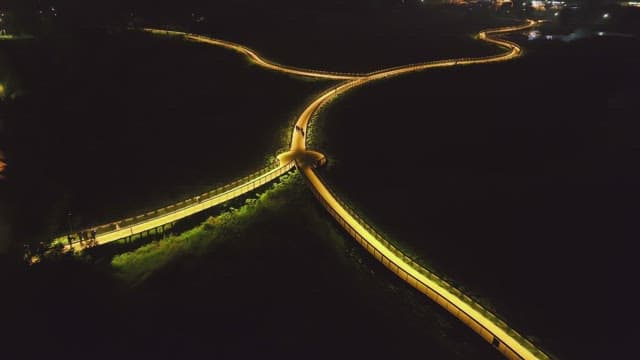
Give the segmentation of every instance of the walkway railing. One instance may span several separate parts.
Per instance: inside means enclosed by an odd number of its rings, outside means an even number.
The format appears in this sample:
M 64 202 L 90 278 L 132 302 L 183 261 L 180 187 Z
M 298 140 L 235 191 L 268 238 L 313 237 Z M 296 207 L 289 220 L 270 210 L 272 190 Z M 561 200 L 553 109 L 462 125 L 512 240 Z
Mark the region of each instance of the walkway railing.
M 294 167 L 294 162 L 282 165 L 271 165 L 233 182 L 196 196 L 165 207 L 136 216 L 83 230 L 80 232 L 89 232 L 91 228 L 96 230 L 96 243 L 99 245 L 125 238 L 166 225 L 215 206 L 254 190 L 282 176 Z M 76 234 L 67 234 L 54 240 L 53 245 L 61 245 L 68 246 L 67 235 L 76 236 Z M 80 239 L 75 238 L 73 242 L 73 247 L 80 247 Z
M 397 270 L 389 266 L 393 261 L 387 258 L 387 263 L 381 259 L 385 256 L 382 252 L 378 251 L 372 243 L 367 240 L 367 236 L 360 233 L 338 212 L 330 208 L 329 202 L 322 197 L 315 188 L 311 186 L 313 193 L 323 206 L 341 226 L 379 261 L 412 286 L 441 305 L 443 301 L 447 303 L 446 309 L 458 317 L 455 311 L 465 311 L 447 298 L 437 299 L 433 297 L 441 297 L 437 292 L 430 295 L 425 287 L 430 286 L 421 282 L 419 277 L 415 277 L 408 273 L 400 274 L 402 262 L 420 274 L 469 305 L 475 310 L 494 323 L 505 332 L 522 344 L 540 359 L 551 359 L 548 355 L 539 349 L 527 338 L 509 327 L 505 321 L 485 307 L 473 298 L 467 295 L 432 270 L 427 269 L 386 239 L 388 238 L 377 230 L 367 221 L 362 218 L 350 205 L 340 198 L 335 191 L 325 185 L 326 181 L 321 175 L 314 171 L 314 175 L 323 185 L 336 202 L 363 228 L 366 234 L 372 236 L 380 244 L 397 258 L 401 260 L 401 264 L 396 264 Z M 471 319 L 460 319 L 467 324 L 471 321 L 484 330 L 490 331 L 477 321 Z M 514 359 L 522 359 L 523 357 L 518 356 Z M 488 340 L 493 342 L 493 337 Z M 456 310 L 452 311 L 451 306 Z M 406 279 L 414 279 L 409 281 Z

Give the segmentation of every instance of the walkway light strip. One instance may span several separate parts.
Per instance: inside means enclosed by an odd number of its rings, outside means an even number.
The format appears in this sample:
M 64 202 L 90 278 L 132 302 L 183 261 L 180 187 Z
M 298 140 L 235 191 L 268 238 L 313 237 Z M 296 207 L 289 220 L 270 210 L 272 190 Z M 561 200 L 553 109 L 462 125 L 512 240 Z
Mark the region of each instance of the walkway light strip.
M 337 73 L 304 69 L 298 69 L 293 67 L 280 65 L 272 62 L 263 58 L 253 50 L 242 45 L 227 41 L 204 36 L 177 31 L 164 30 L 151 28 L 145 28 L 142 30 L 158 35 L 163 35 L 182 36 L 189 40 L 222 47 L 236 51 L 246 56 L 252 61 L 258 65 L 279 72 L 308 77 L 321 78 L 336 80 L 352 80 L 365 76 L 360 74 Z

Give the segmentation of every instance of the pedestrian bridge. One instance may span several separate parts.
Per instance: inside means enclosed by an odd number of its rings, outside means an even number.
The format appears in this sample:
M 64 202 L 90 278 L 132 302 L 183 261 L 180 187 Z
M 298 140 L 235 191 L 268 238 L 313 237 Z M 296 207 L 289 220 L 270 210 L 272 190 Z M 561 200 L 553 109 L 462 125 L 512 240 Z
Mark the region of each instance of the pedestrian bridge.
M 295 165 L 293 161 L 266 167 L 243 178 L 226 185 L 168 206 L 133 217 L 112 222 L 92 228 L 96 230 L 96 238 L 93 244 L 75 238 L 69 245 L 68 234 L 57 238 L 52 243 L 61 245 L 68 249 L 81 250 L 88 246 L 102 245 L 161 228 L 168 224 L 172 224 L 178 221 L 216 206 L 255 190 L 277 179 L 292 169 Z M 89 228 L 80 232 L 91 232 Z

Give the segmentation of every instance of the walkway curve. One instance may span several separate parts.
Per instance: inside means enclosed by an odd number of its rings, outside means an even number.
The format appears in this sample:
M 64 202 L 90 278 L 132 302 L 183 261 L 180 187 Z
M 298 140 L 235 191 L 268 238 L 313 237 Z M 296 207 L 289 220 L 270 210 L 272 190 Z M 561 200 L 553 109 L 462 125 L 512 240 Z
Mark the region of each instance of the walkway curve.
M 510 327 L 491 312 L 438 276 L 415 262 L 387 241 L 335 196 L 333 192 L 318 176 L 314 170 L 317 164 L 310 163 L 304 155 L 308 153 L 305 142 L 307 129 L 312 117 L 324 105 L 331 101 L 335 96 L 372 81 L 435 68 L 507 61 L 521 56 L 522 50 L 518 44 L 494 36 L 511 32 L 524 30 L 536 26 L 537 21 L 529 20 L 523 25 L 481 31 L 477 36 L 479 40 L 488 42 L 506 49 L 506 53 L 486 57 L 453 59 L 401 66 L 371 73 L 366 76 L 343 83 L 325 92 L 311 102 L 298 118 L 292 137 L 290 151 L 280 156 L 282 162 L 295 160 L 298 168 L 304 175 L 316 197 L 341 226 L 378 260 L 403 280 L 429 297 L 459 319 L 496 348 L 508 359 L 551 359 L 548 355 Z
M 293 75 L 334 80 L 351 80 L 364 77 L 365 74 L 331 72 L 297 68 L 278 64 L 261 57 L 256 51 L 242 45 L 228 41 L 190 33 L 152 28 L 143 28 L 143 31 L 158 35 L 164 35 L 181 36 L 188 40 L 226 48 L 235 51 L 244 55 L 256 64 L 262 67 L 279 72 L 287 73 Z

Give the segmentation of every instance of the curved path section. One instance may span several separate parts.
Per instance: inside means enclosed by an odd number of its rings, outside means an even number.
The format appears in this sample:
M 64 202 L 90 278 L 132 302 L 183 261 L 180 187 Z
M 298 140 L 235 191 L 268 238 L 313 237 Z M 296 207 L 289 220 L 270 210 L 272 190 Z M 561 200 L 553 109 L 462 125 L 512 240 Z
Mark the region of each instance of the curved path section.
M 352 210 L 345 206 L 316 174 L 314 168 L 325 160 L 321 156 L 311 156 L 305 145 L 305 132 L 313 115 L 336 95 L 375 80 L 433 68 L 507 61 L 522 55 L 522 50 L 518 44 L 494 36 L 510 32 L 522 30 L 535 26 L 537 22 L 529 20 L 523 25 L 483 31 L 478 34 L 478 39 L 492 43 L 506 49 L 505 53 L 487 57 L 454 59 L 403 66 L 380 71 L 342 84 L 324 93 L 314 100 L 303 112 L 298 119 L 292 139 L 290 151 L 280 156 L 281 161 L 295 160 L 298 167 L 304 175 L 317 198 L 342 227 L 379 261 L 402 279 L 440 305 L 467 325 L 496 348 L 509 359 L 550 359 L 550 357 L 478 303 L 433 273 L 416 263 L 388 242 Z M 308 161 L 315 158 L 319 161 Z
M 352 80 L 365 76 L 361 74 L 342 73 L 303 69 L 281 65 L 263 58 L 255 51 L 242 45 L 227 41 L 200 35 L 177 31 L 166 30 L 151 28 L 144 28 L 143 31 L 158 35 L 162 35 L 181 36 L 188 40 L 226 48 L 235 51 L 244 55 L 257 65 L 276 71 L 300 76 L 329 79 L 334 80 Z

